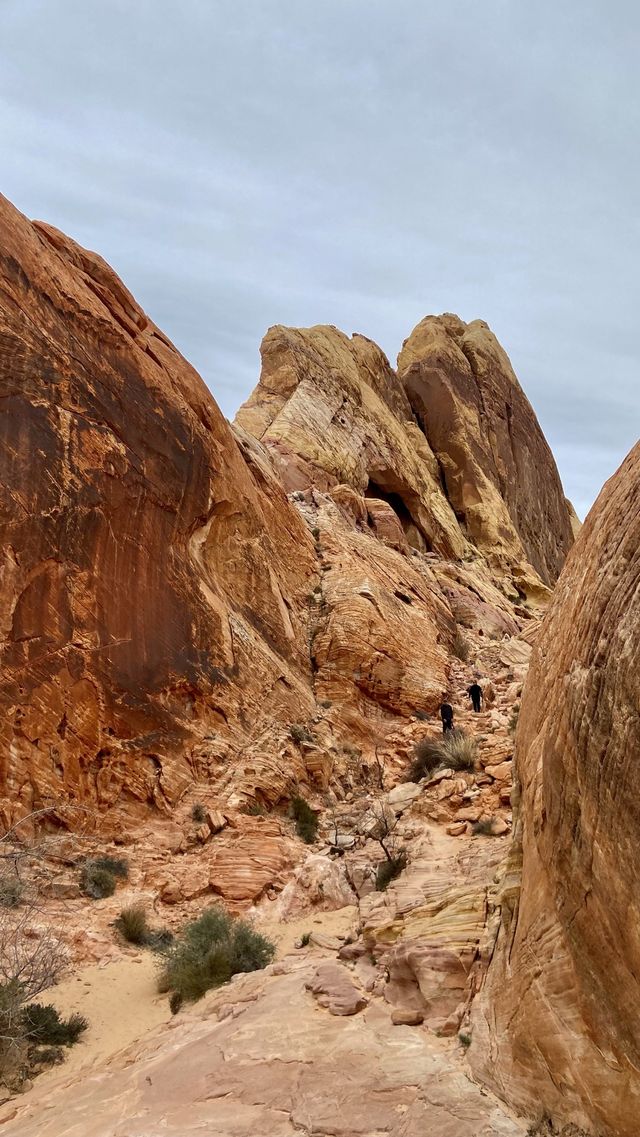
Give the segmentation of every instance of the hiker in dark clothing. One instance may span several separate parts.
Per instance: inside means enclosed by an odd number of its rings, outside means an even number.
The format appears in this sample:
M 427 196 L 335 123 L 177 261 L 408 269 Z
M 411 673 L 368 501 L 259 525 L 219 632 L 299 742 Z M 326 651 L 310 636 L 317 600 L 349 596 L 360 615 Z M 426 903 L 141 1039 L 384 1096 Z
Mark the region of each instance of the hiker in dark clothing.
M 474 682 L 467 691 L 468 695 L 471 699 L 474 712 L 480 712 L 481 708 L 481 704 L 483 696 L 482 689 L 477 682 Z
M 445 700 L 440 707 L 440 715 L 443 727 L 443 734 L 453 730 L 453 707 Z

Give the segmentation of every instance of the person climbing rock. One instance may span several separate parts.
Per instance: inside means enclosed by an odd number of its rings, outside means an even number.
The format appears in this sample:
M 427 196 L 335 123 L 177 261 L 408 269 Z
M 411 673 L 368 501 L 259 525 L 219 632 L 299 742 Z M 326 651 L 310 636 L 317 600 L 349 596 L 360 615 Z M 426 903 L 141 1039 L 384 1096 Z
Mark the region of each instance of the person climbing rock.
M 440 715 L 443 727 L 443 734 L 453 730 L 453 708 L 447 700 L 445 695 L 445 700 L 440 707 Z
M 480 712 L 483 695 L 482 689 L 476 681 L 469 687 L 467 694 L 471 699 L 474 712 Z

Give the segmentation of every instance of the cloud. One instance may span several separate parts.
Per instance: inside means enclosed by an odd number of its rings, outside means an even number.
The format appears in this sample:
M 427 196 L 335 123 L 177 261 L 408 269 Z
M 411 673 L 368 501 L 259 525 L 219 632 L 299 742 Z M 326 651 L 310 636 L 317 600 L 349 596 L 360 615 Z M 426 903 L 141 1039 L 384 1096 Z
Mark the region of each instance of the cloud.
M 394 358 L 403 340 L 423 314 L 448 310 L 489 322 L 507 350 L 556 454 L 568 495 L 582 514 L 638 436 L 636 299 L 640 251 L 636 205 L 640 183 L 636 138 L 640 105 L 634 44 L 640 30 L 640 10 L 628 0 L 612 7 L 599 0 L 521 5 L 504 0 L 455 0 L 445 5 L 409 0 L 323 0 L 322 4 L 267 0 L 251 5 L 229 0 L 113 0 L 5 1 L 0 8 L 0 141 L 4 157 L 2 190 L 28 215 L 47 219 L 108 258 L 151 315 L 201 371 L 225 413 L 231 416 L 257 380 L 259 342 L 268 325 L 330 323 L 370 335 Z

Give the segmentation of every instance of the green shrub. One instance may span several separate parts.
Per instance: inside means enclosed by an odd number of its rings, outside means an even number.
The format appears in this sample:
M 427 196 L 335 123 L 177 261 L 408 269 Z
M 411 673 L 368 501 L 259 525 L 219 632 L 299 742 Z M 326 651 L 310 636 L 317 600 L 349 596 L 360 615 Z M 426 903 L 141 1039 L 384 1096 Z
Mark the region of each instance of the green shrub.
M 257 801 L 256 801 L 249 804 L 244 811 L 247 815 L 252 816 L 264 816 L 266 812 L 263 804 Z
M 174 941 L 174 935 L 168 928 L 160 928 L 158 929 L 149 929 L 147 935 L 145 946 L 152 951 L 164 954 Z
M 159 980 L 159 989 L 172 992 L 171 1010 L 179 1009 L 178 1000 L 193 1001 L 202 997 L 206 991 L 226 983 L 236 973 L 258 970 L 270 963 L 275 953 L 275 946 L 245 922 L 231 917 L 220 906 L 207 909 L 196 921 L 187 925 L 164 954 Z
M 24 1006 L 22 1016 L 26 1034 L 31 1043 L 55 1046 L 72 1046 L 77 1042 L 80 1036 L 89 1026 L 88 1020 L 83 1016 L 77 1013 L 72 1014 L 68 1019 L 63 1019 L 55 1007 L 49 1004 L 32 1003 Z
M 467 640 L 457 627 L 452 644 L 452 654 L 458 659 L 464 662 L 468 661 L 470 654 L 470 648 Z
M 206 810 L 203 804 L 198 802 L 193 804 L 191 811 L 191 819 L 196 823 L 200 825 L 206 822 L 207 816 Z
M 10 908 L 18 906 L 22 898 L 24 890 L 24 886 L 21 880 L 15 875 L 3 874 L 0 877 L 0 906 Z
M 308 932 L 303 933 L 300 939 L 300 946 L 305 947 L 310 944 L 311 936 L 312 932 L 306 931 Z
M 294 723 L 289 726 L 289 734 L 292 740 L 298 745 L 303 742 L 314 742 L 314 737 L 310 731 L 305 726 L 301 724 Z
M 80 879 L 80 886 L 84 894 L 94 899 L 104 898 L 114 894 L 117 882 L 115 875 L 107 870 L 99 867 L 94 862 L 87 862 L 82 868 Z
M 129 868 L 128 861 L 124 858 L 116 858 L 109 856 L 93 858 L 88 863 L 93 864 L 98 869 L 109 872 L 115 877 L 122 880 L 127 880 L 129 875 Z
M 316 840 L 318 825 L 318 819 L 317 815 L 305 800 L 299 796 L 293 796 L 291 803 L 291 813 L 296 825 L 296 831 L 299 837 L 307 844 L 313 844 Z
M 384 891 L 392 881 L 398 877 L 407 866 L 407 853 L 402 849 L 398 854 L 387 859 L 381 862 L 378 866 L 376 874 L 376 889 L 379 891 Z
M 470 1034 L 461 1031 L 458 1035 L 458 1039 L 461 1045 L 466 1049 L 470 1046 L 472 1040 Z
M 146 945 L 149 939 L 150 931 L 147 921 L 146 910 L 142 904 L 133 904 L 122 909 L 119 916 L 114 922 L 114 926 L 127 942 L 137 945 Z
M 170 996 L 169 1001 L 169 1005 L 172 1015 L 176 1015 L 183 1005 L 183 997 L 181 993 L 177 991 L 173 991 Z
M 475 836 L 495 836 L 493 827 L 494 823 L 494 818 L 493 817 L 486 819 L 482 819 L 473 824 L 472 829 L 472 834 Z

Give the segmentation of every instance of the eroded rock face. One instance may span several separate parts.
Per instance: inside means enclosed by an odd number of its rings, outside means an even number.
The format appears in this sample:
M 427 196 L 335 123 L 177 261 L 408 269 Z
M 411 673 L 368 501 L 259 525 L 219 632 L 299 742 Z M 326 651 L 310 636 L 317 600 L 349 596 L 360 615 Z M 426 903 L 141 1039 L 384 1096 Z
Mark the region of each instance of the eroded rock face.
M 398 360 L 399 376 L 437 461 L 449 501 L 470 539 L 497 565 L 512 566 L 517 583 L 528 593 L 533 585 L 524 563 L 529 562 L 546 585 L 554 584 L 573 541 L 572 510 L 563 495 L 556 465 L 533 411 L 512 370 L 509 359 L 485 322 L 478 319 L 467 325 L 455 315 L 427 316 L 406 340 Z
M 440 485 L 437 462 L 425 438 L 415 422 L 409 402 L 384 353 L 364 336 L 349 337 L 334 327 L 320 326 L 308 329 L 294 329 L 277 326 L 270 329 L 261 345 L 262 369 L 259 384 L 239 412 L 235 421 L 262 441 L 276 457 L 286 488 L 300 490 L 312 485 L 323 491 L 346 485 L 371 502 L 371 526 L 389 535 L 389 516 L 381 504 L 387 502 L 399 518 L 409 544 L 418 549 L 432 548 L 445 556 L 462 556 L 467 545 Z
M 638 870 L 638 835 L 640 831 L 640 714 L 640 449 L 638 445 L 602 492 L 582 530 L 557 587 L 551 610 L 537 635 L 518 726 L 516 752 L 520 800 L 513 852 L 505 883 L 498 946 L 477 1012 L 471 1057 L 476 1073 L 529 1116 L 550 1115 L 557 1124 L 572 1123 L 607 1137 L 635 1137 L 640 1099 L 640 962 Z
M 71 795 L 89 804 L 111 805 L 122 796 L 163 806 L 176 800 L 189 779 L 230 758 L 274 719 L 293 720 L 312 704 L 308 675 L 306 600 L 315 565 L 311 536 L 280 484 L 248 446 L 244 457 L 201 379 L 149 319 L 107 264 L 46 224 L 29 222 L 4 199 L 0 199 L 0 388 L 3 398 L 0 447 L 0 669 L 0 734 L 2 741 L 0 789 L 5 815 L 50 802 L 61 804 Z

